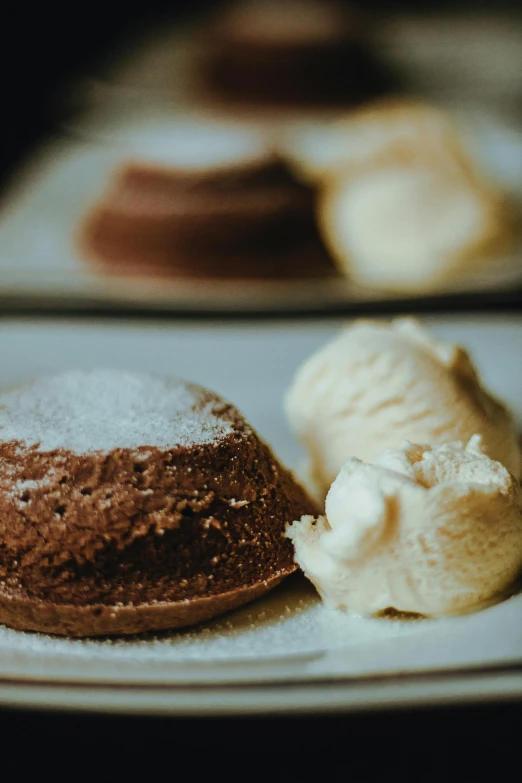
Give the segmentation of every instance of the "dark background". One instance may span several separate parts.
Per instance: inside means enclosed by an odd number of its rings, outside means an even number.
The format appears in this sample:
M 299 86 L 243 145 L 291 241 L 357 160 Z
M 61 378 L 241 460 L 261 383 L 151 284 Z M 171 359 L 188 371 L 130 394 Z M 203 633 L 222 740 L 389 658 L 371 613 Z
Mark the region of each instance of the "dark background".
M 287 783 L 291 781 L 321 783 L 363 783 L 367 781 L 417 783 L 457 781 L 467 783 L 488 779 L 496 783 L 519 778 L 520 710 L 514 706 L 499 706 L 362 714 L 345 717 L 324 717 L 195 719 L 135 718 L 123 716 L 86 716 L 0 711 L 1 776 L 4 780 L 21 781 L 53 779 L 89 780 L 93 783 L 139 780 L 148 783 L 180 781 L 184 783 L 240 781 L 244 783 Z
M 2 78 L 0 137 L 0 185 L 15 167 L 28 147 L 42 135 L 52 129 L 54 121 L 51 107 L 54 96 L 77 75 L 88 73 L 90 65 L 129 31 L 146 23 L 149 18 L 163 18 L 171 22 L 222 4 L 222 0 L 153 0 L 127 3 L 120 0 L 90 0 L 86 2 L 15 2 L 11 0 L 1 5 L 0 26 L 2 41 L 0 48 L 0 71 Z M 521 8 L 522 3 L 511 0 L 398 0 L 394 2 L 383 0 L 360 0 L 350 3 L 376 15 L 387 15 L 404 8 L 414 9 L 416 13 L 429 14 L 441 8 L 451 11 L 467 10 L 471 15 L 477 8 L 489 8 L 493 14 L 503 9 Z
M 107 50 L 128 32 L 151 17 L 163 16 L 170 21 L 179 19 L 203 9 L 217 5 L 216 0 L 155 0 L 139 3 L 126 3 L 119 0 L 89 0 L 89 2 L 51 3 L 27 2 L 2 4 L 0 23 L 4 40 L 0 47 L 0 65 L 3 85 L 1 102 L 0 145 L 0 182 L 13 171 L 26 149 L 53 126 L 52 101 L 57 92 L 77 76 L 88 72 L 90 63 Z

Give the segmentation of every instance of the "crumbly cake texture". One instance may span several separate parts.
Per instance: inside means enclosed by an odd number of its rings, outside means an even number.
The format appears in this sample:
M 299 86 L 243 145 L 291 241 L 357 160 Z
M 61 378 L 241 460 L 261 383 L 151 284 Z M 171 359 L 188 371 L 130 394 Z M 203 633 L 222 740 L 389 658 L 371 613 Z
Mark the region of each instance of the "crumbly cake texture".
M 240 605 L 265 593 L 296 569 L 291 542 L 283 536 L 285 524 L 314 511 L 311 500 L 233 406 L 206 389 L 180 381 L 109 371 L 73 372 L 47 378 L 0 396 L 0 621 L 14 628 L 77 636 L 125 634 L 192 625 Z

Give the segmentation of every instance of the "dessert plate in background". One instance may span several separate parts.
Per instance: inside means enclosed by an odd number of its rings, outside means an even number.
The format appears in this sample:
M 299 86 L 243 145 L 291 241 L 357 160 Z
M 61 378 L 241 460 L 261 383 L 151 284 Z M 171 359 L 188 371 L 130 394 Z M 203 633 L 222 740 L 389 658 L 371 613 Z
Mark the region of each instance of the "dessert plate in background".
M 109 173 L 134 129 L 146 123 L 161 127 L 174 123 L 195 122 L 243 122 L 290 139 L 290 145 L 316 138 L 317 128 L 340 113 L 338 108 L 286 108 L 240 112 L 237 107 L 224 111 L 198 98 L 191 77 L 201 48 L 197 19 L 186 26 L 143 25 L 81 80 L 74 82 L 66 98 L 56 101 L 56 123 L 67 134 L 35 152 L 5 193 L 0 214 L 0 305 L 71 309 L 188 312 L 324 312 L 354 310 L 406 298 L 358 287 L 343 277 L 286 280 L 154 279 L 101 276 L 78 255 L 74 237 L 82 216 L 106 184 Z M 450 109 L 466 127 L 465 142 L 499 185 L 512 195 L 519 208 L 519 245 L 510 256 L 492 265 L 492 273 L 465 282 L 458 288 L 436 290 L 434 298 L 479 293 L 483 299 L 500 300 L 522 282 L 522 139 L 520 129 L 519 97 L 521 88 L 520 17 L 506 13 L 492 15 L 478 11 L 472 16 L 441 12 L 427 16 L 408 13 L 384 15 L 375 31 L 375 45 L 386 65 L 405 80 L 404 86 L 413 94 Z M 408 300 L 429 305 L 430 296 Z
M 212 99 L 209 89 L 203 89 L 198 74 L 209 43 L 204 41 L 209 19 L 198 17 L 184 24 L 168 24 L 163 17 L 158 25 L 152 18 L 149 25 L 142 25 L 99 61 L 56 100 L 55 107 L 60 126 L 89 139 L 108 135 L 123 119 L 131 123 L 159 114 L 165 121 L 179 113 L 188 113 L 202 117 L 239 119 L 271 127 L 286 127 L 297 121 L 327 120 L 338 115 L 339 106 L 296 103 L 290 106 L 261 101 L 253 105 Z M 401 92 L 410 92 L 431 101 L 457 107 L 489 107 L 495 113 L 513 114 L 520 122 L 520 96 L 522 88 L 521 16 L 506 9 L 477 9 L 471 14 L 465 11 L 434 9 L 429 13 L 396 10 L 370 18 L 372 48 L 392 77 L 396 77 Z
M 357 287 L 348 279 L 337 275 L 279 280 L 199 278 L 151 278 L 101 274 L 95 265 L 81 257 L 77 244 L 81 221 L 107 185 L 110 173 L 125 156 L 124 136 L 117 135 L 103 144 L 72 143 L 61 139 L 48 144 L 29 160 L 4 196 L 0 216 L 0 305 L 29 305 L 44 308 L 169 311 L 173 312 L 202 311 L 230 313 L 264 311 L 285 313 L 294 311 L 328 312 L 336 308 L 349 309 L 403 300 L 407 297 Z M 511 193 L 522 215 L 522 194 L 517 173 L 522 170 L 522 136 L 492 120 L 473 123 L 476 130 L 471 139 L 476 154 L 497 181 Z M 439 289 L 431 295 L 410 300 L 428 304 L 432 297 L 480 293 L 493 299 L 522 284 L 522 231 L 518 245 L 510 255 L 491 263 L 491 271 L 447 289 Z M 178 131 L 190 135 L 194 120 L 178 118 Z M 312 127 L 307 130 L 306 138 L 315 137 Z M 132 137 L 131 129 L 124 131 Z
M 184 714 L 216 714 L 301 709 L 344 709 L 408 704 L 522 696 L 522 594 L 516 594 L 501 603 L 475 613 L 437 620 L 398 621 L 354 617 L 324 608 L 310 584 L 297 574 L 264 598 L 197 628 L 125 639 L 73 640 L 0 628 L 0 703 Z M 0 385 L 9 387 L 43 373 L 98 366 L 176 374 L 209 387 L 236 403 L 284 462 L 298 470 L 301 453 L 287 428 L 281 404 L 295 368 L 311 353 L 337 332 L 342 322 L 251 325 L 170 325 L 6 320 L 0 327 Z M 463 318 L 427 318 L 436 334 L 469 347 L 487 386 L 511 406 L 522 423 L 522 318 Z

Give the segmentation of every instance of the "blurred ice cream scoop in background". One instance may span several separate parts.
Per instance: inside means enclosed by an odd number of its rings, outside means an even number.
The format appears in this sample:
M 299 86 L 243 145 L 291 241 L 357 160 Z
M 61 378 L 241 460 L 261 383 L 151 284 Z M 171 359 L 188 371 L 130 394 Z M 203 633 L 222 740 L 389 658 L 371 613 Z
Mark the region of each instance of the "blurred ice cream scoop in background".
M 360 286 L 378 290 L 415 295 L 456 288 L 463 284 L 479 283 L 511 268 L 514 260 L 509 256 L 515 238 L 513 209 L 505 193 L 492 184 L 465 147 L 456 125 L 449 115 L 436 107 L 410 100 L 381 101 L 359 110 L 328 126 L 299 132 L 290 138 L 289 154 L 297 169 L 305 179 L 315 182 L 319 188 L 318 221 L 324 241 L 339 269 Z

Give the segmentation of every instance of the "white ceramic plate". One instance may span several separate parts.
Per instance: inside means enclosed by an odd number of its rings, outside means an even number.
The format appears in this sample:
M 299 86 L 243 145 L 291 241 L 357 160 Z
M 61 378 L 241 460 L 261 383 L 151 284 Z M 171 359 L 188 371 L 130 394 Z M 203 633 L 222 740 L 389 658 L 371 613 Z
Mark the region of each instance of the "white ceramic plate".
M 449 700 L 522 696 L 522 612 L 522 595 L 516 595 L 498 605 L 470 615 L 433 621 L 402 622 L 359 618 L 324 609 L 311 586 L 301 577 L 294 577 L 265 598 L 196 629 L 120 640 L 68 640 L 0 628 L 0 703 L 180 713 L 218 713 L 289 709 L 343 709 Z M 284 462 L 296 469 L 301 454 L 286 426 L 282 410 L 282 397 L 299 362 L 339 330 L 339 322 L 328 323 L 165 325 L 114 323 L 6 321 L 0 324 L 0 385 L 12 385 L 45 372 L 100 366 L 167 372 L 205 384 L 235 402 Z M 509 403 L 522 421 L 522 318 L 429 319 L 438 334 L 468 346 L 489 386 Z

